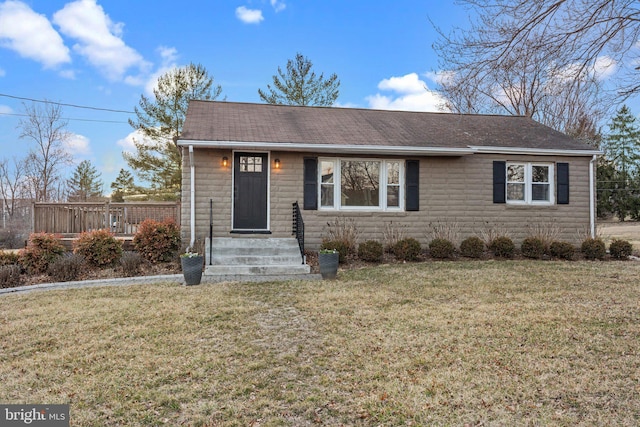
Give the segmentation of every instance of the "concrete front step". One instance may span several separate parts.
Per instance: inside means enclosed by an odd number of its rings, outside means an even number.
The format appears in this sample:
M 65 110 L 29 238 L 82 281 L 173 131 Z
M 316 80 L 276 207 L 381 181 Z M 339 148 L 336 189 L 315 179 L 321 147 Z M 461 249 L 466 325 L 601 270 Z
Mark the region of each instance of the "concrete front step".
M 251 266 L 243 265 L 206 265 L 204 275 L 242 276 L 247 275 L 273 276 L 275 277 L 288 276 L 300 274 L 310 274 L 310 268 L 308 265 L 298 264 L 296 265 L 255 265 Z
M 310 274 L 310 267 L 302 263 L 302 259 L 297 241 L 292 238 L 263 238 L 239 237 L 237 238 L 214 238 L 212 251 L 210 252 L 208 238 L 205 243 L 206 261 L 205 275 L 230 276 L 247 276 L 251 275 L 282 276 Z M 211 252 L 213 256 L 211 264 L 209 261 Z

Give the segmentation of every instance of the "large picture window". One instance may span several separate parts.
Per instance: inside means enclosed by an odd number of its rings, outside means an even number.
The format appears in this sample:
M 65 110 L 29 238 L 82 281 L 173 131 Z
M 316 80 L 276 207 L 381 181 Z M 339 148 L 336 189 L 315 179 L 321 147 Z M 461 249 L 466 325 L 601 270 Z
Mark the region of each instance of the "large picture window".
M 553 166 L 549 164 L 519 163 L 507 163 L 506 172 L 506 185 L 507 203 L 518 204 L 549 204 L 553 203 Z
M 319 196 L 321 209 L 386 210 L 400 210 L 403 196 L 402 173 L 402 163 L 397 160 L 355 159 L 343 159 L 331 158 L 319 160 Z

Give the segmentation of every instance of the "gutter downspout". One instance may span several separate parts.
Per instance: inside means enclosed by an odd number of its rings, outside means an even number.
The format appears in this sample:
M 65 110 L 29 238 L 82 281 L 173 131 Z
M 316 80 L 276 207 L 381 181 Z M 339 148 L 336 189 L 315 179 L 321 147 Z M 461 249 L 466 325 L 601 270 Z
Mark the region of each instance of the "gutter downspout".
M 189 145 L 189 151 L 190 173 L 190 239 L 189 250 L 192 250 L 195 243 L 195 169 L 193 145 Z
M 590 199 L 589 197 L 590 217 L 590 233 L 592 238 L 596 237 L 595 211 L 595 193 L 594 170 L 594 165 L 598 155 L 594 155 L 590 162 L 589 173 L 589 191 Z

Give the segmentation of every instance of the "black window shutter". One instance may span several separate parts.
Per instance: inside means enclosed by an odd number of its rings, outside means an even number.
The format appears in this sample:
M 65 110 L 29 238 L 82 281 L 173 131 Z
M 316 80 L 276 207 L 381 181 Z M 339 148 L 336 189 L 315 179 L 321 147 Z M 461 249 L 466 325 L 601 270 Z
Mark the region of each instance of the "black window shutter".
M 405 197 L 406 211 L 419 211 L 419 160 L 406 160 L 406 193 Z
M 557 204 L 569 204 L 569 163 L 557 163 Z
M 506 203 L 506 161 L 493 161 L 493 203 Z
M 303 210 L 318 210 L 318 192 L 317 187 L 318 183 L 317 166 L 318 162 L 317 158 L 304 158 L 304 167 L 303 173 L 304 183 Z

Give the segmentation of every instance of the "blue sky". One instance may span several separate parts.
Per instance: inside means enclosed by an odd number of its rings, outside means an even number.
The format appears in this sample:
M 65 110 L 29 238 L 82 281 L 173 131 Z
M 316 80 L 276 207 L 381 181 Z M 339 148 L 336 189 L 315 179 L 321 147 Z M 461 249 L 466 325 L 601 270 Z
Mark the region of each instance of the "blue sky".
M 142 93 L 149 94 L 157 76 L 173 67 L 195 62 L 203 64 L 221 86 L 228 101 L 259 102 L 257 88 L 265 88 L 277 70 L 299 51 L 313 61 L 315 72 L 337 73 L 341 82 L 338 105 L 354 107 L 435 110 L 438 98 L 423 88 L 435 86 L 429 77 L 437 68 L 437 59 L 430 46 L 437 36 L 428 18 L 445 28 L 466 20 L 465 11 L 449 2 L 401 0 L 392 3 L 354 0 L 189 0 L 181 2 L 158 0 L 153 2 L 89 0 L 9 0 L 0 2 L 0 94 L 26 98 L 111 109 L 132 111 Z M 120 169 L 126 166 L 121 151 L 131 149 L 132 128 L 125 122 L 133 115 L 75 108 L 64 106 L 64 117 L 99 121 L 70 120 L 68 130 L 74 134 L 70 148 L 77 163 L 88 158 L 101 173 L 106 192 Z M 25 157 L 30 143 L 20 139 L 17 127 L 23 100 L 0 96 L 0 158 Z

